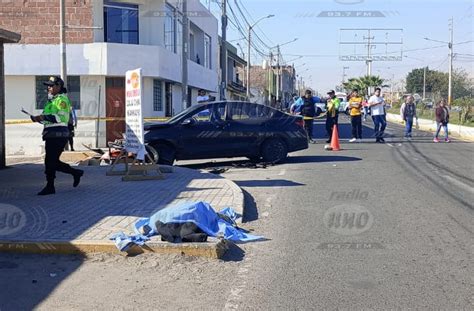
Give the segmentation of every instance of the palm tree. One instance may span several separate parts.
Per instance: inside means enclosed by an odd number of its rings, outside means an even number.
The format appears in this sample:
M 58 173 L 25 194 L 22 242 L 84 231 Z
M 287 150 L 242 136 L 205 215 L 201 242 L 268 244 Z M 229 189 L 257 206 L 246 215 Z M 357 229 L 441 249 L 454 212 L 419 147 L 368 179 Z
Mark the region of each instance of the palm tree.
M 363 96 L 367 95 L 368 88 L 370 87 L 374 87 L 381 86 L 384 80 L 378 76 L 370 76 L 366 75 L 358 78 L 351 78 L 346 82 L 343 85 L 343 86 L 349 94 L 353 89 L 355 89 L 359 90 L 359 93 Z

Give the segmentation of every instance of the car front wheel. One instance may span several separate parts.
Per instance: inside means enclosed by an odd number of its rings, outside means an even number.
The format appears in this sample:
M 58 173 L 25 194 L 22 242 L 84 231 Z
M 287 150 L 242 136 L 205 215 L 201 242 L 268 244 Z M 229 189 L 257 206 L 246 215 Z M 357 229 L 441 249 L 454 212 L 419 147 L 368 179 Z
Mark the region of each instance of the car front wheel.
M 288 151 L 287 147 L 285 143 L 282 139 L 277 138 L 273 138 L 265 141 L 262 146 L 261 153 L 264 162 L 268 162 L 277 163 L 283 161 L 287 157 Z
M 152 155 L 152 157 L 156 163 L 164 165 L 173 165 L 173 164 L 175 160 L 175 150 L 172 146 L 165 144 L 157 144 L 149 146 L 150 152 Z

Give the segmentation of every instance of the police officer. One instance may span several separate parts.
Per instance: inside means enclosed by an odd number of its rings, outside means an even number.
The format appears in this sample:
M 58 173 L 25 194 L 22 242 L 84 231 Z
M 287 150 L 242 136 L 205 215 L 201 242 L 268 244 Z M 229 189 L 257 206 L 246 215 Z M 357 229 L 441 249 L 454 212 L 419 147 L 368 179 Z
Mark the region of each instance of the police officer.
M 305 90 L 305 96 L 301 99 L 303 100 L 303 104 L 301 110 L 301 114 L 303 117 L 304 123 L 304 127 L 307 133 L 308 137 L 308 142 L 311 143 L 316 143 L 313 139 L 313 126 L 314 118 L 316 114 L 315 104 L 313 98 L 311 90 Z
M 55 193 L 54 180 L 57 171 L 73 175 L 73 187 L 77 187 L 84 172 L 81 170 L 73 168 L 67 164 L 60 161 L 60 156 L 68 140 L 69 135 L 68 124 L 70 116 L 71 104 L 69 99 L 66 94 L 66 90 L 64 86 L 64 82 L 59 76 L 51 76 L 48 81 L 43 83 L 48 89 L 48 102 L 46 103 L 42 114 L 37 116 L 31 116 L 32 122 L 38 122 L 44 125 L 42 137 L 45 142 L 45 171 L 47 183 L 46 187 L 37 194 L 40 195 L 47 195 Z
M 329 97 L 327 101 L 327 108 L 326 115 L 327 113 L 326 124 L 326 130 L 328 134 L 329 138 L 326 142 L 331 143 L 333 128 L 333 127 L 338 125 L 338 115 L 340 103 L 340 100 L 336 97 L 335 92 L 334 90 L 331 90 L 326 94 L 330 96 Z

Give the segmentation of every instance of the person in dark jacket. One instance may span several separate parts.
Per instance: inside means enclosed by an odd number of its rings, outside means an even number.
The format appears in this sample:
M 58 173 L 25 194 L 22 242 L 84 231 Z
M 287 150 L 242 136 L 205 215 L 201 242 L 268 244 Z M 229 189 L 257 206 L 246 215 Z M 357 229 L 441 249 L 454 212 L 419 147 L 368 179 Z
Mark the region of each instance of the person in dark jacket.
M 439 142 L 438 136 L 440 132 L 441 128 L 443 128 L 445 133 L 445 142 L 450 142 L 448 135 L 449 112 L 447 105 L 446 104 L 446 100 L 443 99 L 438 102 L 435 112 L 436 117 L 437 129 L 433 141 L 437 143 L 438 142 Z
M 308 136 L 308 141 L 311 143 L 315 143 L 315 142 L 312 137 L 313 131 L 313 126 L 314 118 L 316 114 L 315 104 L 313 98 L 311 90 L 305 90 L 305 96 L 301 99 L 303 100 L 303 104 L 301 108 L 301 114 L 303 117 L 304 122 L 304 126 Z
M 60 161 L 61 152 L 62 153 L 70 135 L 68 128 L 71 108 L 71 103 L 66 94 L 67 92 L 64 86 L 64 81 L 59 77 L 53 76 L 46 82 L 44 82 L 48 89 L 48 101 L 45 105 L 42 114 L 37 116 L 31 116 L 31 121 L 43 124 L 44 128 L 42 133 L 42 137 L 45 142 L 45 172 L 47 183 L 46 187 L 37 194 L 40 195 L 49 195 L 55 193 L 54 180 L 56 176 L 56 171 L 58 171 L 69 174 L 73 176 L 73 187 L 77 187 L 84 172 L 81 170 L 73 168 L 67 164 Z
M 416 106 L 414 102 L 414 98 L 412 95 L 408 95 L 405 102 L 402 105 L 400 109 L 400 115 L 402 119 L 405 123 L 405 139 L 411 140 L 412 138 L 412 133 L 413 121 L 418 119 L 416 112 Z

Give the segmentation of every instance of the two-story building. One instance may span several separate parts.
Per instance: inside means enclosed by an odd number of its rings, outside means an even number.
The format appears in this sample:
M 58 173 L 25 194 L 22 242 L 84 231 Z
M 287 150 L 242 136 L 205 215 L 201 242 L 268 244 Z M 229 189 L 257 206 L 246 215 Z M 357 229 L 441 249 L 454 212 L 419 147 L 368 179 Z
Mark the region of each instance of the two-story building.
M 226 100 L 246 100 L 246 88 L 244 82 L 245 74 L 245 70 L 247 62 L 238 55 L 237 48 L 228 42 L 226 42 L 226 51 L 227 65 L 226 69 L 227 75 Z
M 106 146 L 106 142 L 118 137 L 124 132 L 125 71 L 142 67 L 144 100 L 143 113 L 145 118 L 169 117 L 184 109 L 181 89 L 182 73 L 182 1 L 172 0 L 84 0 L 78 1 L 66 0 L 66 45 L 68 84 L 69 95 L 80 119 L 75 137 L 78 144 Z M 60 19 L 59 0 L 4 0 L 0 9 L 0 27 L 20 33 L 22 37 L 20 44 L 5 45 L 5 91 L 7 130 L 7 154 L 38 154 L 41 150 L 40 130 L 36 124 L 9 125 L 8 121 L 26 119 L 19 109 L 23 107 L 33 113 L 40 113 L 47 96 L 43 83 L 49 75 L 60 75 L 59 23 Z M 187 71 L 188 75 L 188 103 L 195 103 L 198 89 L 204 89 L 210 92 L 218 92 L 218 21 L 198 0 L 187 0 L 189 26 Z M 95 139 L 97 131 L 99 139 Z

